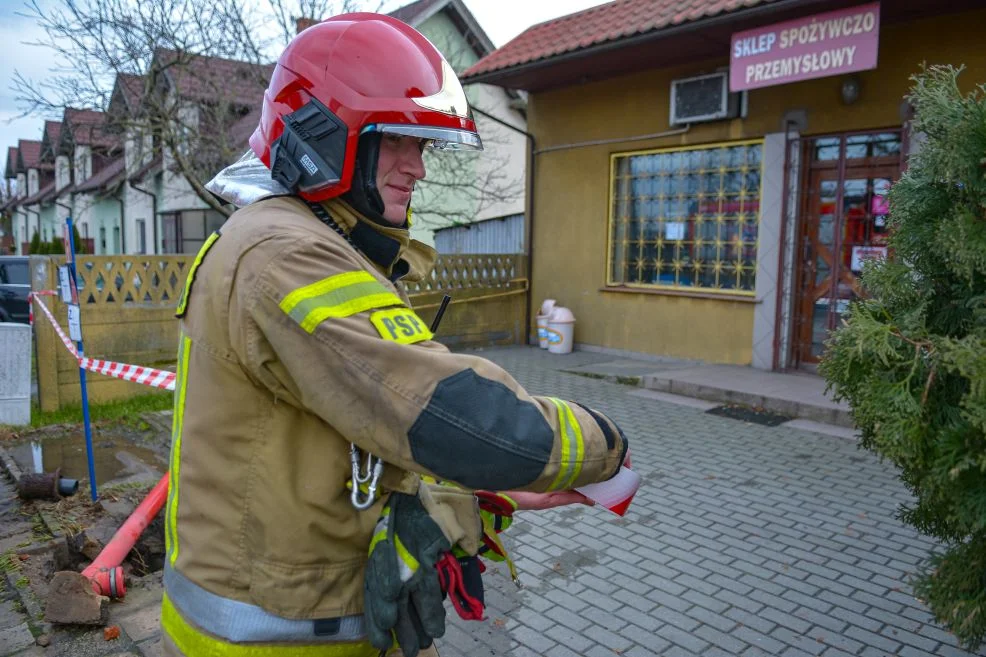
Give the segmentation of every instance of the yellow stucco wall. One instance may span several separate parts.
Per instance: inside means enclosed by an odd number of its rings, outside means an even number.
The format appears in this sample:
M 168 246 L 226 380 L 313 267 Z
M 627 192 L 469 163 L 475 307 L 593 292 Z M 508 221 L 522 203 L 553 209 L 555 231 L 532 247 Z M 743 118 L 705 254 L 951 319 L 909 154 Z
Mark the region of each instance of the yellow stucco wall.
M 532 289 L 534 310 L 548 297 L 572 309 L 577 316 L 575 342 L 618 349 L 745 365 L 751 362 L 754 304 L 750 302 L 641 293 L 600 292 L 605 285 L 610 154 L 617 152 L 755 138 L 782 130 L 782 118 L 788 110 L 805 109 L 810 134 L 899 126 L 901 102 L 922 62 L 967 66 L 961 78 L 966 89 L 986 80 L 986 57 L 981 28 L 986 22 L 986 11 L 980 10 L 881 28 L 878 69 L 861 73 L 861 99 L 847 107 L 840 100 L 841 77 L 833 77 L 751 91 L 748 118 L 694 126 L 687 134 L 669 138 L 620 143 L 543 153 L 536 156 Z M 531 95 L 529 125 L 539 149 L 570 143 L 668 131 L 670 81 L 709 72 L 728 65 L 728 58 L 678 68 L 653 70 L 588 84 Z

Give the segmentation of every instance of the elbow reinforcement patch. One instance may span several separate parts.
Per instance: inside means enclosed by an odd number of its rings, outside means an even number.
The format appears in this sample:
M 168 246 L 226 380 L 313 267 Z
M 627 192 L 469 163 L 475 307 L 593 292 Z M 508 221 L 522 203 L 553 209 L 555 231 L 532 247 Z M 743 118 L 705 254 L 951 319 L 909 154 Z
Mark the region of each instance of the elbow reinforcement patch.
M 457 373 L 439 382 L 429 402 L 408 432 L 409 442 L 414 460 L 440 477 L 477 489 L 508 490 L 529 484 L 539 477 L 549 460 L 554 443 L 554 431 L 540 411 L 533 403 L 520 400 L 513 391 L 502 383 L 482 377 L 471 368 Z

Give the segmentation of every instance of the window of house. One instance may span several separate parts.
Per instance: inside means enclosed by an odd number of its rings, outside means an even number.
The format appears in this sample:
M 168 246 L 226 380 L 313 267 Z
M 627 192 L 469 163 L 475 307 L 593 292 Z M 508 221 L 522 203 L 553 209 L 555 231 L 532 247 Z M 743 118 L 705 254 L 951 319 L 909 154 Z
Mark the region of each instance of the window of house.
M 99 235 L 101 254 L 106 254 L 107 252 L 106 230 L 105 227 L 99 227 Z
M 757 243 L 760 209 L 762 141 L 731 143 L 707 147 L 655 150 L 612 155 L 608 284 L 750 295 L 754 293 L 757 261 Z
M 146 254 L 147 252 L 145 225 L 145 219 L 137 219 L 136 222 L 137 249 L 139 254 Z
M 180 225 L 179 221 L 180 213 L 175 212 L 161 213 L 162 243 L 162 252 L 168 254 L 180 252 L 178 244 L 180 239 Z
M 164 245 L 166 253 L 175 253 L 196 254 L 203 244 L 208 236 L 221 227 L 225 220 L 225 216 L 218 212 L 211 210 L 189 210 L 162 214 L 162 226 L 164 234 Z

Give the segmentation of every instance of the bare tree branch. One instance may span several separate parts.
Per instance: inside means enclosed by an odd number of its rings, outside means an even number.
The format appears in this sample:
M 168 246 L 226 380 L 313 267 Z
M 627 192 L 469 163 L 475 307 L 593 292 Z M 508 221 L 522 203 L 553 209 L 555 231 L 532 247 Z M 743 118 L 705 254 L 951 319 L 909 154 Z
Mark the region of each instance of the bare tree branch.
M 246 139 L 256 126 L 258 110 L 277 55 L 295 33 L 298 18 L 320 19 L 343 12 L 383 8 L 385 0 L 268 0 L 264 3 L 224 0 L 31 0 L 26 12 L 42 29 L 45 36 L 36 43 L 55 53 L 56 65 L 48 77 L 35 81 L 16 72 L 12 85 L 23 115 L 61 116 L 66 108 L 88 108 L 107 112 L 107 131 L 137 146 L 149 139 L 150 152 L 139 152 L 140 165 L 157 160 L 184 179 L 203 204 L 227 215 L 229 211 L 204 186 L 215 173 L 237 159 L 247 147 Z M 424 225 L 436 227 L 470 221 L 495 207 L 512 204 L 523 196 L 523 167 L 511 169 L 507 149 L 512 137 L 494 123 L 480 121 L 487 151 L 481 154 L 445 153 L 427 159 L 428 177 L 415 196 L 414 209 Z M 459 72 L 477 59 L 473 45 L 451 38 L 436 45 Z

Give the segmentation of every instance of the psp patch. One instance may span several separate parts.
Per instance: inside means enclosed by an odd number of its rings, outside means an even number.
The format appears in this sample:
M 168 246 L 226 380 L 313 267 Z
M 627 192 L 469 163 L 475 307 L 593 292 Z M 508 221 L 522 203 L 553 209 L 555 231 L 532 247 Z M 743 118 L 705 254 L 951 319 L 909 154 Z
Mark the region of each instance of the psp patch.
M 376 311 L 370 315 L 371 321 L 378 331 L 382 338 L 402 344 L 411 344 L 432 339 L 434 335 L 411 308 L 403 307 Z

